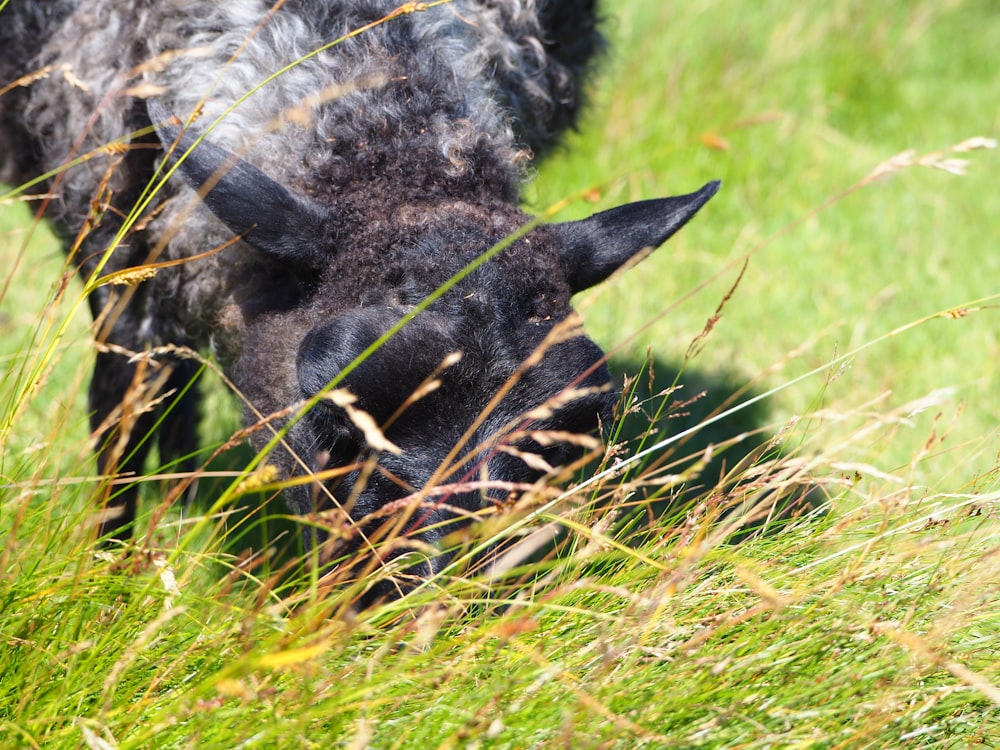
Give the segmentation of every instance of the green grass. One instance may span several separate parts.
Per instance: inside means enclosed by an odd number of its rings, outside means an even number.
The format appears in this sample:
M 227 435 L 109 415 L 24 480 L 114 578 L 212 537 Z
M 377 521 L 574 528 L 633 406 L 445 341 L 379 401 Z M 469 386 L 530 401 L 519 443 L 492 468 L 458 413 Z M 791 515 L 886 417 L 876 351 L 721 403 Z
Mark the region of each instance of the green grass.
M 937 318 L 852 357 L 834 382 L 820 376 L 785 389 L 774 404 L 778 420 L 830 403 L 848 412 L 884 393 L 884 405 L 897 405 L 944 387 L 954 389 L 953 406 L 969 404 L 954 442 L 996 436 L 1000 417 L 1000 342 L 996 317 L 1000 256 L 996 240 L 1000 198 L 994 188 L 1000 151 L 975 152 L 965 178 L 924 167 L 907 168 L 827 205 L 890 157 L 912 148 L 923 154 L 944 149 L 974 136 L 998 136 L 1000 116 L 995 103 L 1000 81 L 996 66 L 985 64 L 996 29 L 991 3 L 773 3 L 764 12 L 720 2 L 619 4 L 617 35 L 607 76 L 584 134 L 542 172 L 534 196 L 539 206 L 602 185 L 600 205 L 688 190 L 715 176 L 723 179 L 723 190 L 702 216 L 636 272 L 597 292 L 600 302 L 587 312 L 588 327 L 606 346 L 620 346 L 626 334 L 656 320 L 622 347 L 622 354 L 636 358 L 649 347 L 666 360 L 679 360 L 738 274 L 738 259 L 752 252 L 748 271 L 696 364 L 706 369 L 725 368 L 770 388 L 789 381 L 902 326 L 986 298 L 985 309 L 960 319 Z M 906 465 L 923 434 L 876 454 L 885 467 Z M 725 139 L 729 148 L 717 151 L 703 144 L 705 134 Z M 956 461 L 949 456 L 925 468 L 943 474 Z M 715 279 L 713 284 L 689 297 L 693 288 Z
M 654 392 L 678 376 L 686 398 L 709 383 L 713 403 L 748 384 L 734 404 L 769 390 L 762 426 L 748 416 L 736 428 L 780 432 L 783 458 L 762 475 L 738 466 L 739 493 L 751 500 L 803 473 L 821 483 L 831 502 L 828 514 L 739 545 L 726 544 L 717 495 L 705 490 L 687 511 L 670 511 L 655 533 L 622 545 L 631 527 L 586 504 L 592 495 L 620 504 L 659 499 L 655 488 L 610 479 L 524 521 L 536 527 L 555 520 L 568 531 L 560 556 L 489 588 L 481 576 L 443 578 L 405 600 L 348 617 L 343 590 L 324 591 L 306 575 L 278 576 L 279 559 L 239 557 L 260 525 L 279 521 L 280 504 L 260 513 L 197 524 L 205 508 L 167 513 L 147 550 L 128 562 L 94 557 L 89 536 L 91 476 L 84 393 L 93 348 L 75 279 L 61 295 L 62 254 L 43 230 L 34 230 L 21 263 L 13 262 L 32 225 L 24 206 L 0 206 L 0 252 L 11 283 L 0 301 L 0 747 L 441 747 L 700 747 L 947 748 L 1000 746 L 1000 548 L 997 543 L 1000 500 L 1000 193 L 1000 150 L 975 151 L 965 177 L 927 166 L 908 166 L 855 189 L 879 164 L 909 148 L 928 155 L 975 136 L 1000 136 L 1000 68 L 995 63 L 1000 16 L 990 0 L 746 4 L 608 0 L 613 44 L 580 134 L 541 167 L 528 198 L 539 209 L 573 196 L 561 219 L 629 200 L 688 191 L 719 177 L 724 189 L 691 225 L 639 266 L 578 301 L 590 332 L 634 375 L 651 349 L 658 385 L 638 384 L 655 412 Z M 238 416 L 215 381 L 205 439 L 220 442 L 236 429 Z M 712 410 L 698 401 L 666 418 L 657 437 L 706 418 Z M 141 522 L 148 525 L 164 487 L 148 483 Z M 702 339 L 706 323 L 724 301 L 721 316 Z

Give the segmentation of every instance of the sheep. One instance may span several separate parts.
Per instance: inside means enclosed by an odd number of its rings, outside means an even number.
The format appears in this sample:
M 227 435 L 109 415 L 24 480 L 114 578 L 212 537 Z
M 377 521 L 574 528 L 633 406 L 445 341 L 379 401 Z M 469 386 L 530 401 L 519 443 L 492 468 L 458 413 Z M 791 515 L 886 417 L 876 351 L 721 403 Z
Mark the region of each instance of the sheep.
M 569 299 L 672 236 L 717 192 L 717 181 L 687 195 L 628 204 L 571 222 L 539 223 L 523 211 L 518 200 L 533 158 L 543 157 L 576 123 L 588 77 L 603 47 L 594 0 L 466 0 L 399 4 L 401 0 L 266 0 L 125 2 L 121 0 L 25 0 L 5 6 L 0 19 L 0 181 L 27 186 L 46 173 L 44 209 L 87 284 L 99 348 L 88 396 L 101 474 L 140 475 L 155 426 L 163 458 L 189 456 L 197 447 L 196 363 L 176 352 L 210 349 L 244 399 L 249 439 L 289 485 L 283 492 L 292 512 L 313 517 L 307 535 L 328 560 L 377 538 L 381 515 L 427 545 L 581 455 L 582 439 L 609 419 L 615 399 L 603 352 L 576 326 Z M 100 537 L 125 542 L 135 521 L 137 490 L 105 492 Z M 431 576 L 448 558 L 442 552 L 410 569 Z M 159 408 L 135 409 L 136 393 Z M 149 367 L 151 351 L 169 367 Z

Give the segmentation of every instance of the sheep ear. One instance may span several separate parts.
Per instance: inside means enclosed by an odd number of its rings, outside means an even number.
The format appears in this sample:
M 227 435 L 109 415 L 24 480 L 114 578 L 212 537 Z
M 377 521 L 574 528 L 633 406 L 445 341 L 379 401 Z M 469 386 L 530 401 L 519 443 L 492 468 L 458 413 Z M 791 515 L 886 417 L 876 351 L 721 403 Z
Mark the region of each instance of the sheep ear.
M 244 236 L 248 242 L 274 258 L 304 270 L 321 267 L 322 260 L 320 247 L 323 243 L 325 211 L 321 206 L 279 184 L 261 171 L 228 151 L 203 139 L 191 128 L 181 130 L 180 123 L 159 101 L 151 99 L 147 102 L 148 112 L 163 146 L 170 151 L 169 159 L 189 184 L 198 191 L 205 205 L 233 232 Z
M 404 326 L 378 349 L 359 362 L 354 361 L 404 316 L 406 311 L 392 307 L 371 306 L 352 310 L 317 325 L 301 341 L 297 355 L 296 367 L 302 394 L 307 400 L 319 393 L 350 364 L 355 365 L 340 386 L 348 388 L 358 399 L 358 405 L 382 424 L 409 398 L 415 393 L 422 382 L 434 373 L 443 371 L 445 362 L 456 363 L 455 353 L 457 346 L 449 321 L 439 313 L 425 311 Z
M 691 194 L 628 204 L 599 213 L 583 220 L 551 225 L 562 245 L 562 258 L 571 289 L 575 293 L 591 287 L 604 280 L 627 261 L 644 249 L 654 249 L 662 244 L 694 216 L 698 211 L 718 191 L 721 182 L 713 181 Z

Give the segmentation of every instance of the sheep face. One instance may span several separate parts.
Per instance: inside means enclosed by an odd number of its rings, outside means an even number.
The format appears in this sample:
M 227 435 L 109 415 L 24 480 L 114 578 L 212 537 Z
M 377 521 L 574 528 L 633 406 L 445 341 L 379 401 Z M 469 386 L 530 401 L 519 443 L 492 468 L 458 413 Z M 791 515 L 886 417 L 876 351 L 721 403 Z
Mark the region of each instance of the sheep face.
M 288 499 L 299 512 L 343 508 L 341 533 L 350 538 L 363 531 L 369 537 L 383 523 L 395 533 L 419 533 L 423 542 L 437 541 L 484 508 L 510 500 L 548 472 L 554 474 L 578 455 L 580 445 L 609 415 L 614 398 L 600 349 L 572 326 L 572 320 L 501 320 L 483 327 L 479 309 L 460 317 L 433 307 L 417 316 L 374 352 L 359 360 L 372 343 L 407 315 L 406 310 L 389 306 L 381 308 L 356 308 L 310 329 L 299 346 L 296 370 L 303 400 L 328 392 L 328 384 L 341 376 L 334 392 L 318 401 L 289 431 L 288 472 L 302 476 L 331 474 L 325 481 L 290 489 Z

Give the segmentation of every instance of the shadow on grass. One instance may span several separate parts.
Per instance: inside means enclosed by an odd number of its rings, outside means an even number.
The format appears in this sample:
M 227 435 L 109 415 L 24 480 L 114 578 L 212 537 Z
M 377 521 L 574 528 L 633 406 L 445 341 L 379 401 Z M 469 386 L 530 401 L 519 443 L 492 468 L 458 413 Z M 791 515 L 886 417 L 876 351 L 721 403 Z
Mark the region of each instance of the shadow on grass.
M 703 371 L 688 366 L 681 369 L 666 361 L 650 357 L 643 360 L 614 360 L 610 365 L 615 383 L 623 390 L 618 419 L 611 436 L 619 461 L 646 452 L 625 474 L 623 484 L 629 482 L 630 495 L 623 512 L 618 533 L 646 540 L 650 533 L 681 521 L 695 504 L 717 513 L 720 521 L 741 512 L 747 518 L 727 539 L 736 543 L 759 531 L 774 532 L 785 521 L 821 507 L 827 499 L 810 478 L 787 468 L 787 455 L 770 422 L 767 401 L 753 399 L 760 394 L 729 374 Z

